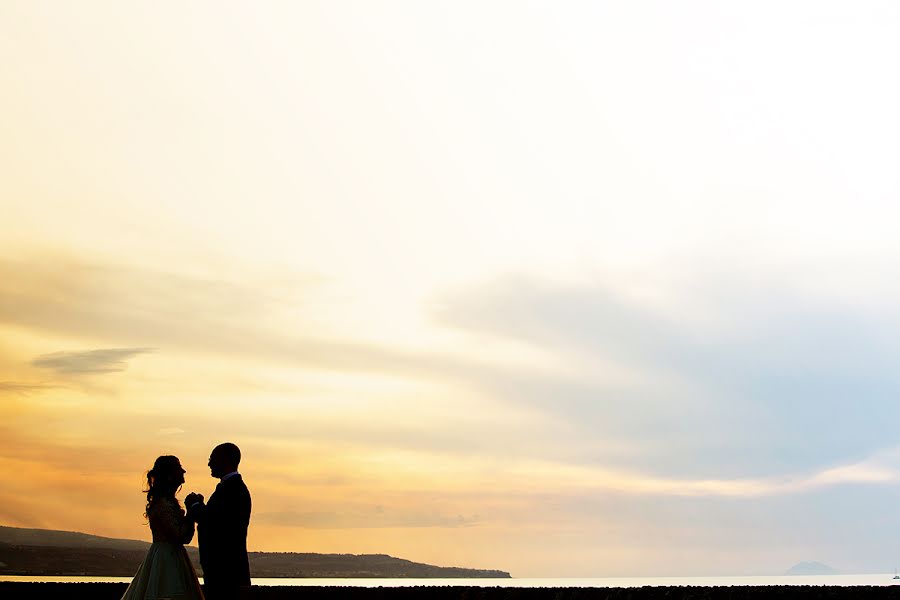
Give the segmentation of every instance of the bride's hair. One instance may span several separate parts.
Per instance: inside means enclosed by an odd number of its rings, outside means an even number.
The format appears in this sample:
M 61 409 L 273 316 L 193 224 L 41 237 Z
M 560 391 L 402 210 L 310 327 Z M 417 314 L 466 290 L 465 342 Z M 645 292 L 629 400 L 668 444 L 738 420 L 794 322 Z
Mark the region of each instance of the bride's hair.
M 144 515 L 147 519 L 152 504 L 155 500 L 165 497 L 171 497 L 178 502 L 174 495 L 181 486 L 183 480 L 181 476 L 184 472 L 178 458 L 171 455 L 164 455 L 157 458 L 152 469 L 147 472 L 147 489 L 143 491 L 146 493 L 147 503 Z

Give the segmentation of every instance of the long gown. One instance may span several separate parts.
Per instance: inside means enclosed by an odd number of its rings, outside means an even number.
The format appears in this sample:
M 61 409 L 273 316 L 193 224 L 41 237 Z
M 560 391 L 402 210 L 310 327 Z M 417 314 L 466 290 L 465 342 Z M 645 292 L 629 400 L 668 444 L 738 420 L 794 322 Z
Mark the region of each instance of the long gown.
M 153 542 L 148 551 L 133 580 L 123 595 L 121 600 L 204 600 L 197 575 L 190 561 L 184 545 L 190 542 L 194 534 L 194 525 L 174 498 L 160 498 L 152 503 L 148 511 L 148 517 Z

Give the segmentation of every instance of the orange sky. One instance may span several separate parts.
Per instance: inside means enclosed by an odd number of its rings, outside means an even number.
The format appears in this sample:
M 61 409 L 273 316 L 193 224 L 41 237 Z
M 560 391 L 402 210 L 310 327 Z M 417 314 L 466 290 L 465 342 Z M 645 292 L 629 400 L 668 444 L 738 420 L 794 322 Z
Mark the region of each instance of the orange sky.
M 844 570 L 889 569 L 899 549 L 890 505 L 900 494 L 900 456 L 894 436 L 898 315 L 896 213 L 900 88 L 892 77 L 900 14 L 884 2 L 759 4 L 741 10 L 710 3 L 495 2 L 340 2 L 159 4 L 3 2 L 0 12 L 0 297 L 0 524 L 146 539 L 141 479 L 158 454 L 178 454 L 188 472 L 185 490 L 209 494 L 215 485 L 205 466 L 210 448 L 226 439 L 240 445 L 254 505 L 249 547 L 255 550 L 390 554 L 433 564 L 504 569 L 520 576 L 779 573 L 800 560 L 822 560 Z

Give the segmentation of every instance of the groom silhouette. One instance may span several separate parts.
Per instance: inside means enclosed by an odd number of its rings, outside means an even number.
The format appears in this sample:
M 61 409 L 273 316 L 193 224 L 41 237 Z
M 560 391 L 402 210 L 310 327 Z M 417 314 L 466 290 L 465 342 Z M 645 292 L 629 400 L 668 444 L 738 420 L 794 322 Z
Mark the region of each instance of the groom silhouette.
M 205 595 L 210 600 L 229 600 L 237 598 L 241 587 L 250 585 L 249 565 L 246 542 L 251 510 L 251 499 L 249 491 L 237 470 L 241 457 L 240 449 L 233 443 L 224 443 L 215 447 L 210 454 L 208 465 L 212 476 L 221 480 L 205 505 L 203 496 L 192 492 L 185 499 L 189 517 L 197 523 L 200 562 L 203 570 Z

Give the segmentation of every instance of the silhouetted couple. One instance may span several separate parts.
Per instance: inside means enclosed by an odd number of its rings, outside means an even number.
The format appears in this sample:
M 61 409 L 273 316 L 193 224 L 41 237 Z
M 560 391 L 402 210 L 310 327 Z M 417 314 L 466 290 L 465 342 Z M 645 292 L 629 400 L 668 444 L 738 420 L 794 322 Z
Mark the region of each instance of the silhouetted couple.
M 229 442 L 215 447 L 210 455 L 208 464 L 212 476 L 221 480 L 206 504 L 202 495 L 191 492 L 185 498 L 186 512 L 177 501 L 176 494 L 184 482 L 185 471 L 176 456 L 160 456 L 147 474 L 147 503 L 145 515 L 151 528 L 153 543 L 121 600 L 204 600 L 204 595 L 184 546 L 192 540 L 196 521 L 206 597 L 210 600 L 231 600 L 239 597 L 240 588 L 251 585 L 246 542 L 251 510 L 251 495 L 237 470 L 241 457 L 239 447 Z

